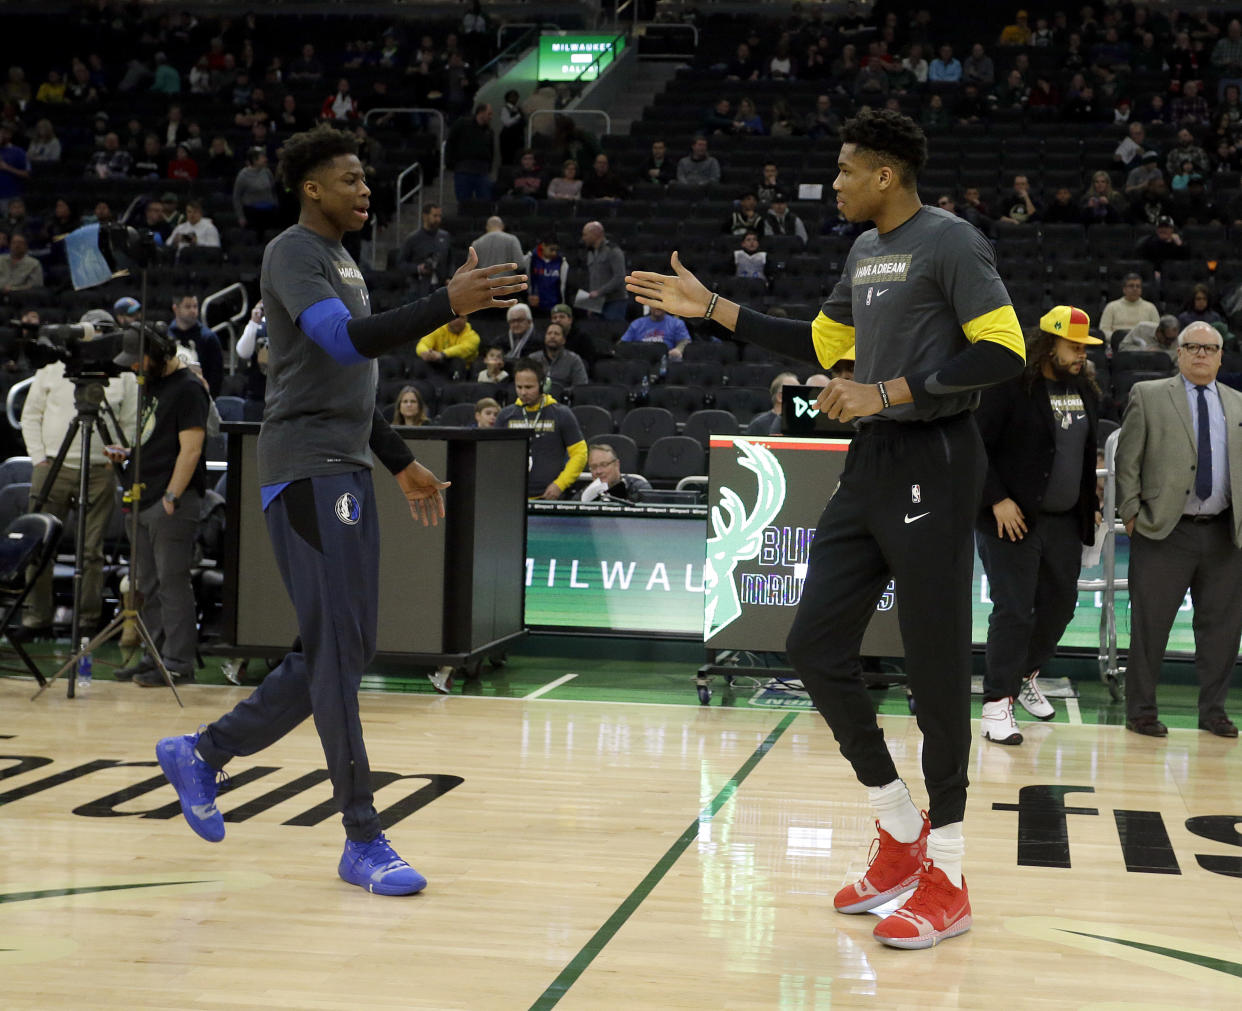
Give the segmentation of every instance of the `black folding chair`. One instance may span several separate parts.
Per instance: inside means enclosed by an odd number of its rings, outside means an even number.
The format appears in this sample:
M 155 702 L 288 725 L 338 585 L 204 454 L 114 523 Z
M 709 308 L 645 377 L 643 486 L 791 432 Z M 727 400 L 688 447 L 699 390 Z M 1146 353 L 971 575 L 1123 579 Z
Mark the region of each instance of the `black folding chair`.
M 7 602 L 8 606 L 0 622 L 0 636 L 7 640 L 41 687 L 46 685 L 46 680 L 21 643 L 12 638 L 10 623 L 30 593 L 36 581 L 54 558 L 61 531 L 61 521 L 54 516 L 43 513 L 30 513 L 13 519 L 0 536 L 0 603 Z

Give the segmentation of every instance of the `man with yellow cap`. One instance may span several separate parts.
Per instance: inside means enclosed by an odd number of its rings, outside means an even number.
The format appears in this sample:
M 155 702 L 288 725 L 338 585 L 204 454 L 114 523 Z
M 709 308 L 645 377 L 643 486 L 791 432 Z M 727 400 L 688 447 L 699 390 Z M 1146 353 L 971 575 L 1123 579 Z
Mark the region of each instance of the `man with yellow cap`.
M 1020 377 L 984 391 L 975 417 L 987 451 L 987 471 L 976 533 L 977 547 L 988 578 L 993 607 L 989 622 L 980 737 L 1012 746 L 1023 742 L 1012 712 L 1015 699 L 1033 717 L 1048 721 L 1056 712 L 1036 684 L 1040 667 L 1050 659 L 1075 610 L 1082 545 L 1092 543 L 1099 505 L 1096 488 L 1097 425 L 1099 389 L 1085 371 L 1087 346 L 1103 343 L 1089 334 L 1090 318 L 1081 308 L 1056 306 L 1041 318 L 1038 333 L 1028 342 L 1026 368 Z

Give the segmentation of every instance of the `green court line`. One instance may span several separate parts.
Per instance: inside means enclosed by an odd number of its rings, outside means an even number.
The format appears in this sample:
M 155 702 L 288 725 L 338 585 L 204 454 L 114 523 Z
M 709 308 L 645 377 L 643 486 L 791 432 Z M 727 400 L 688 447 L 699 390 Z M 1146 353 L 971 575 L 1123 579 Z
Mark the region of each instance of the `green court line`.
M 557 1004 L 657 885 L 700 833 L 702 820 L 713 817 L 733 796 L 740 785 L 799 715 L 792 713 L 784 717 L 710 803 L 677 839 L 638 885 L 576 955 L 531 1007 L 530 1011 L 546 1011 Z
M 26 892 L 0 893 L 0 904 L 54 897 L 71 896 L 125 890 L 206 883 L 202 880 L 189 880 L 185 881 L 171 881 L 121 884 L 102 886 L 91 886 L 60 888 Z
M 1155 954 L 1161 955 L 1202 967 L 1242 978 L 1242 964 L 1161 946 L 1125 939 L 1075 931 L 1065 932 L 1117 944 Z

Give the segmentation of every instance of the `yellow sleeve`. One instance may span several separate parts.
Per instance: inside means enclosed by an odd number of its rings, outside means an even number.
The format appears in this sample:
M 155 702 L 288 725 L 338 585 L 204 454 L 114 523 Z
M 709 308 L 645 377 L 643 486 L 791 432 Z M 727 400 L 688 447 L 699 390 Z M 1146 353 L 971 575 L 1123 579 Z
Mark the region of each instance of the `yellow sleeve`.
M 568 461 L 563 471 L 553 482 L 563 491 L 567 491 L 577 479 L 586 464 L 588 452 L 586 440 L 582 440 L 567 447 Z
M 443 348 L 443 353 L 448 357 L 460 358 L 468 362 L 476 359 L 480 343 L 480 336 L 472 327 L 468 326 L 460 335 L 456 335 L 456 340 Z
M 1025 361 L 1025 342 L 1020 324 L 1012 305 L 1006 305 L 968 321 L 963 327 L 966 337 L 973 343 L 983 340 L 995 342 L 1012 351 Z
M 838 322 L 829 318 L 821 311 L 812 323 L 813 343 L 817 358 L 825 368 L 829 368 L 841 358 L 846 357 L 854 351 L 855 328 Z
M 445 327 L 441 327 L 422 337 L 418 342 L 416 348 L 416 352 L 420 354 L 427 351 L 432 351 L 439 350 L 439 346 L 441 337 L 441 331 L 445 330 Z

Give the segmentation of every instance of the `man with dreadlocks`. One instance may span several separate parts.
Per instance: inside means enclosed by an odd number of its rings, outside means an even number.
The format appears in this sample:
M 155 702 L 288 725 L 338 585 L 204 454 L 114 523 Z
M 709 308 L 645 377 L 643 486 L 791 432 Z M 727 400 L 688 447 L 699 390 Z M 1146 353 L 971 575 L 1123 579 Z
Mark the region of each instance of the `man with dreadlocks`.
M 449 486 L 420 464 L 375 408 L 376 358 L 471 311 L 512 306 L 527 283 L 513 262 L 478 270 L 474 248 L 446 286 L 402 307 L 374 315 L 361 271 L 340 243 L 367 223 L 370 193 L 353 136 L 324 126 L 291 137 L 283 148 L 278 175 L 300 202 L 299 222 L 278 235 L 265 247 L 260 284 L 268 322 L 269 358 L 266 406 L 257 448 L 263 507 L 277 563 L 298 615 L 299 644 L 244 702 L 197 734 L 162 739 L 155 750 L 161 767 L 177 791 L 185 819 L 202 838 L 218 843 L 226 833 L 216 800 L 216 774 L 232 757 L 258 753 L 313 715 L 347 837 L 337 872 L 343 880 L 380 895 L 412 894 L 425 887 L 426 879 L 397 855 L 384 836 L 374 804 L 357 696 L 362 674 L 374 654 L 377 630 L 379 551 L 377 511 L 371 475 L 374 456 L 395 476 L 417 521 L 434 525 L 444 513 L 442 490 Z
M 1023 741 L 1013 715 L 1014 700 L 1039 721 L 1053 718 L 1055 710 L 1036 684 L 1041 666 L 1050 659 L 1076 608 L 1082 545 L 1092 543 L 1099 510 L 1096 475 L 1099 388 L 1085 371 L 1086 347 L 1103 343 L 1090 334 L 1088 313 L 1070 306 L 1056 306 L 1041 318 L 1038 333 L 1027 346 L 1027 364 L 1021 376 L 985 391 L 975 416 L 987 453 L 988 466 L 976 529 L 976 544 L 987 574 L 993 607 L 989 621 L 980 736 L 995 743 L 1017 745 Z

